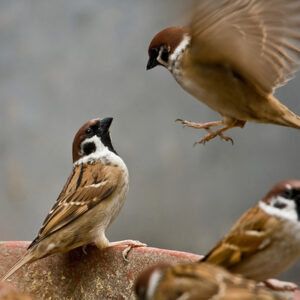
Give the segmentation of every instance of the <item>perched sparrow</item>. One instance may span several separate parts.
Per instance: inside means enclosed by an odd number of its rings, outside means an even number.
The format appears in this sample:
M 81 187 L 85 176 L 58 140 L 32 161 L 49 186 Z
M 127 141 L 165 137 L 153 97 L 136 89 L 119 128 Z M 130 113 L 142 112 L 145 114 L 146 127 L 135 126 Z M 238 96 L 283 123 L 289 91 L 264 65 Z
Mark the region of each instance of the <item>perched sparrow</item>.
M 201 261 L 207 262 L 219 265 L 234 273 L 238 273 L 248 278 L 261 281 L 264 281 L 279 274 L 293 264 L 300 256 L 300 181 L 294 180 L 288 180 L 276 184 L 263 199 L 241 216 L 229 232 Z
M 117 216 L 123 205 L 127 194 L 129 182 L 127 166 L 113 148 L 110 137 L 109 128 L 113 118 L 106 118 L 104 119 L 95 119 L 91 120 L 82 126 L 75 136 L 73 143 L 73 170 L 57 200 L 45 220 L 37 236 L 31 244 L 23 257 L 12 268 L 4 277 L 2 280 L 6 279 L 10 276 L 18 269 L 25 264 L 58 252 L 65 252 L 78 247 L 94 242 L 99 249 L 120 245 L 128 245 L 123 255 L 127 254 L 130 248 L 136 246 L 146 246 L 138 241 L 128 240 L 110 243 L 105 235 L 105 231 L 111 223 Z
M 182 264 L 173 266 L 159 265 L 147 270 L 140 275 L 137 280 L 135 286 L 135 290 L 138 300 L 202 300 L 270 300 L 281 299 L 274 294 L 263 287 L 258 286 L 255 281 L 245 279 L 240 276 L 232 274 L 218 266 L 206 263 L 200 264 L 192 263 Z
M 277 100 L 273 95 L 275 89 L 288 81 L 299 66 L 300 49 L 295 44 L 300 41 L 300 0 L 294 0 L 220 0 L 216 1 L 202 0 L 196 7 L 188 27 L 170 27 L 158 33 L 151 42 L 148 50 L 149 58 L 147 70 L 159 65 L 166 67 L 173 75 L 178 83 L 188 92 L 223 116 L 223 120 L 199 124 L 178 119 L 185 125 L 195 128 L 202 128 L 210 132 L 198 143 L 204 143 L 219 135 L 222 139 L 233 142 L 232 139 L 222 134 L 227 130 L 234 127 L 243 127 L 247 121 L 276 124 L 300 129 L 300 118 Z M 214 132 L 210 129 L 215 126 L 224 126 Z

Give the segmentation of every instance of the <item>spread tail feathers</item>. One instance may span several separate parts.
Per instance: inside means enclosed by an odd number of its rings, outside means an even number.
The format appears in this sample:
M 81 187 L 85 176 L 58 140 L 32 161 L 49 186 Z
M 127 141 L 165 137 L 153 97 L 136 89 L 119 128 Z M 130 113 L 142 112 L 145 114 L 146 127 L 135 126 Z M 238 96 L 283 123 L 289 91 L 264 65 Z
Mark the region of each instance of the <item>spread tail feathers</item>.
M 29 253 L 27 253 L 15 263 L 11 269 L 7 272 L 1 280 L 2 281 L 6 280 L 7 279 L 15 272 L 25 264 L 31 261 L 32 261 L 32 255 L 29 251 Z

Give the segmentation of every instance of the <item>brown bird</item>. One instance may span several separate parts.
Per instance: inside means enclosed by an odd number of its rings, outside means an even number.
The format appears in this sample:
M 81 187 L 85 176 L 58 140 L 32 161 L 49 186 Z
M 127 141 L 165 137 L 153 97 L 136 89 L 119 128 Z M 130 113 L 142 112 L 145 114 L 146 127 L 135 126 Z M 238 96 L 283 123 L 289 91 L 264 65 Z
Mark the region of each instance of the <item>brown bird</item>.
M 243 127 L 247 121 L 280 125 L 300 129 L 300 118 L 277 100 L 273 95 L 276 88 L 286 83 L 292 76 L 299 66 L 300 51 L 297 44 L 300 40 L 300 0 L 223 0 L 213 1 L 203 0 L 196 6 L 188 27 L 170 27 L 158 33 L 151 42 L 148 50 L 149 56 L 147 70 L 159 65 L 166 67 L 173 75 L 177 82 L 189 93 L 223 116 L 223 120 L 201 124 L 178 119 L 185 125 L 195 128 L 201 128 L 207 130 L 208 134 L 197 143 L 204 143 L 217 136 L 227 141 L 234 141 L 223 133 L 232 127 Z M 210 128 L 215 126 L 223 126 L 214 131 Z
M 73 170 L 57 200 L 45 220 L 37 236 L 28 248 L 25 254 L 1 280 L 5 280 L 26 263 L 32 262 L 58 252 L 66 252 L 78 247 L 94 242 L 99 249 L 103 249 L 119 245 L 124 245 L 128 246 L 123 253 L 124 260 L 131 247 L 140 246 L 147 246 L 137 241 L 129 240 L 110 243 L 104 234 L 106 230 L 119 213 L 124 203 L 128 191 L 129 179 L 127 167 L 112 145 L 109 130 L 113 118 L 92 119 L 82 126 L 77 133 L 73 141 Z
M 285 299 L 276 295 L 264 287 L 258 286 L 256 282 L 230 273 L 221 267 L 206 263 L 201 264 L 193 263 L 188 263 L 171 266 L 163 265 L 159 265 L 145 271 L 138 277 L 135 286 L 135 290 L 138 300 L 227 300 L 274 300 Z
M 261 201 L 242 215 L 228 233 L 201 261 L 212 263 L 223 267 L 231 272 L 241 274 L 246 277 L 255 280 L 264 281 L 278 275 L 292 265 L 300 256 L 300 180 L 290 180 L 277 183 Z M 271 287 L 281 289 L 272 281 L 265 282 Z M 294 288 L 294 285 L 284 284 L 283 289 Z

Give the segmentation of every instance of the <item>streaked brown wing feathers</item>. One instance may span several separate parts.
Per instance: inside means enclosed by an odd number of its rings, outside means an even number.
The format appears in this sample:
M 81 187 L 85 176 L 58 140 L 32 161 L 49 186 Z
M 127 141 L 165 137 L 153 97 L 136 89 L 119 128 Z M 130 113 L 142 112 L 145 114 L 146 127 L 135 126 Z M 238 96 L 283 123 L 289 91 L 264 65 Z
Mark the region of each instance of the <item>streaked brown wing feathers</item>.
M 206 270 L 206 264 L 200 266 L 196 264 L 184 264 L 182 265 L 178 265 L 168 268 L 163 280 L 162 280 L 159 288 L 160 292 L 159 299 L 177 299 L 178 295 L 186 295 L 190 299 L 206 300 L 210 299 L 218 293 L 219 288 L 218 284 L 210 274 L 209 270 L 210 269 Z
M 118 181 L 118 174 L 115 174 L 117 168 L 113 168 L 102 164 L 99 162 L 94 164 L 83 165 L 77 166 L 69 177 L 59 197 L 46 218 L 39 232 L 38 236 L 30 246 L 31 247 L 38 242 L 51 234 L 65 226 L 79 217 L 108 197 L 113 193 L 116 188 Z
M 267 247 L 269 247 L 272 242 L 268 237 L 271 231 L 277 230 L 278 222 L 275 217 L 271 217 L 265 213 L 257 206 L 256 206 L 246 212 L 233 227 L 227 236 L 222 240 L 204 257 L 202 261 L 210 262 L 228 268 L 237 264 L 242 260 Z
M 231 274 L 222 268 L 214 265 L 203 263 L 201 264 L 193 263 L 181 264 L 169 267 L 160 283 L 157 299 L 177 299 L 178 295 L 184 295 L 186 299 L 197 300 L 211 300 L 215 299 L 230 300 L 235 300 L 246 299 L 250 300 L 254 299 L 261 300 L 274 300 L 278 298 L 267 291 L 263 288 L 258 286 L 256 282 L 251 280 L 247 280 L 240 276 Z
M 273 93 L 273 89 L 283 84 L 290 79 L 299 66 L 300 53 L 299 49 L 300 39 L 300 22 L 293 18 L 299 16 L 300 3 L 296 0 L 267 0 L 263 1 L 259 0 L 234 1 L 230 0 L 220 0 L 218 1 L 203 1 L 198 4 L 190 25 L 192 38 L 191 47 L 191 53 L 194 60 L 202 63 L 227 64 L 257 88 L 259 92 L 266 94 Z

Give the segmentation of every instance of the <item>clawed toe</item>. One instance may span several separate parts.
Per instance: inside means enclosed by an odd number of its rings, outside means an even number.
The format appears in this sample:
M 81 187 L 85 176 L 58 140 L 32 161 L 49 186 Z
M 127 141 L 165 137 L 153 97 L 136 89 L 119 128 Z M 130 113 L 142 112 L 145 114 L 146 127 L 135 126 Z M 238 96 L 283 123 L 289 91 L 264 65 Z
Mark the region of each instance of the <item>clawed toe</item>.
M 141 247 L 147 247 L 147 244 L 143 243 L 142 243 L 139 241 L 131 240 L 133 241 L 130 241 L 126 242 L 127 246 L 122 252 L 122 256 L 125 262 L 129 262 L 128 258 L 129 252 L 130 252 L 132 248 Z
M 129 253 L 132 248 L 132 246 L 129 246 L 125 248 L 122 252 L 122 256 L 125 262 L 129 262 L 128 258 L 127 258 Z
M 189 126 L 187 127 L 197 128 L 199 127 L 195 127 L 195 124 L 198 125 L 197 123 L 190 122 L 182 119 L 180 119 L 179 118 L 174 121 L 176 122 L 180 122 L 183 126 L 184 127 Z
M 226 141 L 228 141 L 232 143 L 233 146 L 234 144 L 234 142 L 232 138 L 225 135 L 221 133 L 217 135 L 221 136 L 219 137 L 222 139 Z
M 183 126 L 184 128 L 186 126 L 185 122 L 188 122 L 182 119 L 176 119 L 175 122 L 180 122 Z
M 175 122 L 179 122 L 184 123 L 184 120 L 179 118 L 175 120 Z
M 199 141 L 194 143 L 194 147 L 195 146 L 198 144 L 203 144 L 204 146 L 204 144 L 217 136 L 220 136 L 220 138 L 226 141 L 228 141 L 232 143 L 233 146 L 234 142 L 233 139 L 225 135 L 221 132 L 217 131 L 214 132 L 210 131 L 211 132 L 204 137 L 204 138 Z
M 232 146 L 234 144 L 233 139 L 223 134 L 223 132 L 233 127 L 242 125 L 239 123 L 232 125 L 227 125 L 224 127 L 218 130 L 214 131 L 211 130 L 211 127 L 224 125 L 224 121 L 218 121 L 203 123 L 197 123 L 188 121 L 181 119 L 176 119 L 176 122 L 181 122 L 183 126 L 186 126 L 197 129 L 203 129 L 207 131 L 208 131 L 208 133 L 204 138 L 199 141 L 194 143 L 194 146 L 198 144 L 204 144 L 217 136 L 226 141 L 232 142 Z M 243 122 L 243 126 L 244 124 L 246 122 Z

